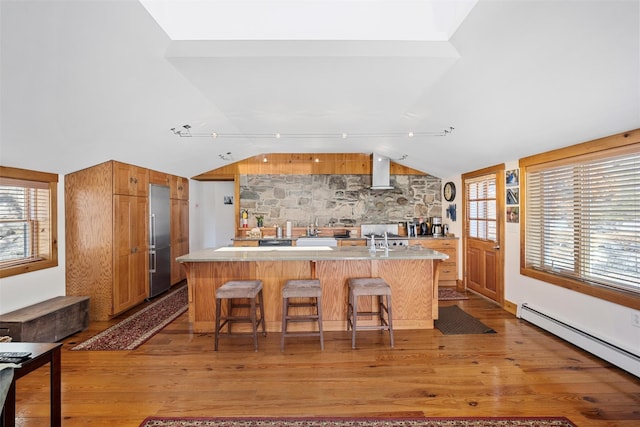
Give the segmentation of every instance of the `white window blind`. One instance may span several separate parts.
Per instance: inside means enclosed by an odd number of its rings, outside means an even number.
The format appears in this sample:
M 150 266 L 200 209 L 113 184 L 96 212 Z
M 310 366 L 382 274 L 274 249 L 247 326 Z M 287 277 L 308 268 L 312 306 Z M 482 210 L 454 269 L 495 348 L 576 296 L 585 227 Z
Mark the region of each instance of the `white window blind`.
M 49 258 L 51 249 L 51 208 L 50 204 L 51 196 L 48 182 L 31 181 L 29 180 L 0 177 L 0 267 L 4 268 Z
M 606 156 L 591 154 L 530 167 L 526 170 L 526 223 L 525 266 L 591 284 L 640 294 L 640 153 L 637 148 L 610 149 Z
M 493 241 L 497 241 L 496 175 L 492 174 L 466 180 L 467 219 L 467 231 L 468 237 L 484 240 Z

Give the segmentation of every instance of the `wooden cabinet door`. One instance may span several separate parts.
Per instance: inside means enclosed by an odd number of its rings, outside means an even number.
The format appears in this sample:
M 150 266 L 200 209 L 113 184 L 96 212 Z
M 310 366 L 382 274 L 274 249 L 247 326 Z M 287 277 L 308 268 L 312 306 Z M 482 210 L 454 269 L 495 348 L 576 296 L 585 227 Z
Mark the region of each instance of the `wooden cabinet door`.
M 119 162 L 113 162 L 114 166 L 113 175 L 114 189 L 114 193 L 117 194 L 148 197 L 149 173 L 148 169 L 143 168 Z
M 172 199 L 189 200 L 189 179 L 177 176 L 171 176 L 170 193 L 170 198 Z
M 189 252 L 189 209 L 188 200 L 171 199 L 171 278 L 171 283 L 174 284 L 186 279 L 186 274 L 181 264 L 174 259 Z
M 147 214 L 147 198 L 119 195 L 114 195 L 114 240 L 113 315 L 117 314 L 143 301 L 148 295 L 148 271 Z
M 368 242 L 364 239 L 339 239 L 338 241 L 338 245 L 341 246 L 366 246 Z
M 150 170 L 149 173 L 149 184 L 153 184 L 166 186 L 170 186 L 171 180 L 171 175 L 165 173 L 152 170 Z
M 432 249 L 445 254 L 449 256 L 449 259 L 443 261 L 441 266 L 439 279 L 442 286 L 444 282 L 454 282 L 451 284 L 455 285 L 458 277 L 458 241 L 455 239 L 437 239 L 416 239 L 417 242 L 424 247 Z M 444 283 L 445 285 L 449 285 L 449 283 Z

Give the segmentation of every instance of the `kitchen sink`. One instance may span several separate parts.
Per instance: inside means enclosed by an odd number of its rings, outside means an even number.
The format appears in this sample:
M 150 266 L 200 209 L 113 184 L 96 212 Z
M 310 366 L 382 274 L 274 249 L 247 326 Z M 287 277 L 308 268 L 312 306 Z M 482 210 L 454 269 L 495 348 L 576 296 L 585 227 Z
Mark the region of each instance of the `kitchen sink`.
M 301 237 L 297 239 L 296 244 L 298 246 L 325 246 L 334 247 L 338 246 L 337 239 L 330 237 L 307 236 Z

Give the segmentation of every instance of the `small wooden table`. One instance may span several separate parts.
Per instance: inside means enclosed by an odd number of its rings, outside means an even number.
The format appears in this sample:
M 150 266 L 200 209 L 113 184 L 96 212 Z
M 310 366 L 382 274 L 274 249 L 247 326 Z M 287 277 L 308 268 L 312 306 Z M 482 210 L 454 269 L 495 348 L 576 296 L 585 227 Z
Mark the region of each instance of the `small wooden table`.
M 63 343 L 37 343 L 11 342 L 9 343 L 0 343 L 0 352 L 31 352 L 31 358 L 23 363 L 20 368 L 15 368 L 12 382 L 9 388 L 5 403 L 4 408 L 0 417 L 0 427 L 15 427 L 16 382 L 18 379 L 39 368 L 49 363 L 50 367 L 50 425 L 53 427 L 61 427 L 61 356 L 60 349 Z

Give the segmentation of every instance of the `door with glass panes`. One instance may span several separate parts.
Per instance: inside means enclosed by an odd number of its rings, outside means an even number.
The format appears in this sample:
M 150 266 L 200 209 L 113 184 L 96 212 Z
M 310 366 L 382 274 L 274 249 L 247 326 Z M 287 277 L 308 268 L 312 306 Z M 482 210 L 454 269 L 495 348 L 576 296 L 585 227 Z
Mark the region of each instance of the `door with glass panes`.
M 503 280 L 504 276 L 503 257 L 501 246 L 503 235 L 501 220 L 504 207 L 504 166 L 500 165 L 463 175 L 462 177 L 464 192 L 464 256 L 465 286 L 469 289 L 474 291 L 502 304 L 504 299 Z

